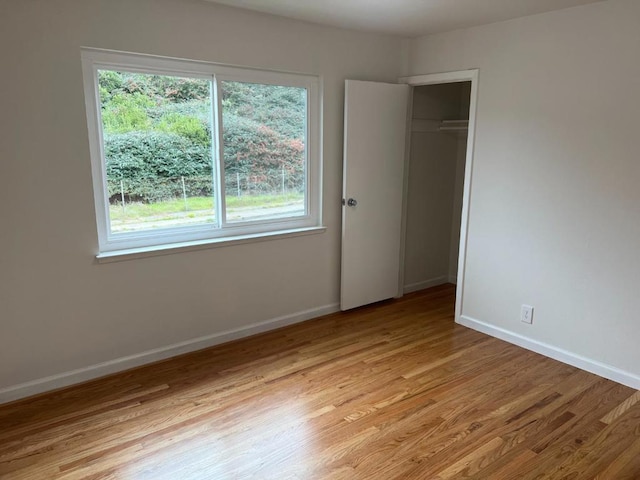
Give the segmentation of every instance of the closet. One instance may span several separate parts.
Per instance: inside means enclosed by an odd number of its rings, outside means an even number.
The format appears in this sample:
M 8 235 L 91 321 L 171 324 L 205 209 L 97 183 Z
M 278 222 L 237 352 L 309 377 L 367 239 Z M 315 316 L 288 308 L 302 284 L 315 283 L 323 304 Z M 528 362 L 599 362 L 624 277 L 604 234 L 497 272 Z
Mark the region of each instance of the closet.
M 406 198 L 406 226 L 404 252 L 404 292 L 406 293 L 445 283 L 456 283 L 460 233 L 471 87 L 471 81 L 417 86 L 413 88 L 408 179 Z

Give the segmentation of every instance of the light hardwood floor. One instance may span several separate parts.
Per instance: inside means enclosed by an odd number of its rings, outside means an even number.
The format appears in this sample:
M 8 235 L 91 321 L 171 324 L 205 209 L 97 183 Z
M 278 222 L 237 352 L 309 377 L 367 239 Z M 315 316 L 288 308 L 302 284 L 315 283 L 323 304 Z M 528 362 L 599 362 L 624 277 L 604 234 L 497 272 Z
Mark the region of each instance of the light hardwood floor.
M 457 479 L 640 479 L 640 393 L 633 390 L 465 328 L 453 323 L 454 288 L 446 285 L 344 314 L 337 314 L 0 407 L 0 479 L 172 479 Z

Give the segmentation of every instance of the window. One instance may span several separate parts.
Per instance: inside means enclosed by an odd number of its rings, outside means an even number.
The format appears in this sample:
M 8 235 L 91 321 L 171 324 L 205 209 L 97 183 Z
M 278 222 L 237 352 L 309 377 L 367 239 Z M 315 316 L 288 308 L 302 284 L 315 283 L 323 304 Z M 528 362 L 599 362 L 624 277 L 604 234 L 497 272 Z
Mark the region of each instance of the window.
M 160 246 L 176 247 L 180 244 L 207 243 L 280 233 L 303 232 L 320 227 L 320 114 L 318 77 L 239 68 L 158 57 L 84 49 L 82 53 L 100 255 L 106 256 Z

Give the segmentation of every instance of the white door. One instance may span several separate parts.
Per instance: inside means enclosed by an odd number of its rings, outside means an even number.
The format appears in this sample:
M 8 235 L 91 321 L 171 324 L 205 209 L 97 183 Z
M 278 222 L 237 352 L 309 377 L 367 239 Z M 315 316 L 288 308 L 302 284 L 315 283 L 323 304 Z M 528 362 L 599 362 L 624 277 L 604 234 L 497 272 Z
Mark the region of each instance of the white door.
M 341 289 L 341 309 L 345 310 L 393 297 L 398 294 L 400 260 L 404 159 L 409 86 L 405 85 L 347 80 L 345 95 L 344 167 L 343 176 L 343 211 Z

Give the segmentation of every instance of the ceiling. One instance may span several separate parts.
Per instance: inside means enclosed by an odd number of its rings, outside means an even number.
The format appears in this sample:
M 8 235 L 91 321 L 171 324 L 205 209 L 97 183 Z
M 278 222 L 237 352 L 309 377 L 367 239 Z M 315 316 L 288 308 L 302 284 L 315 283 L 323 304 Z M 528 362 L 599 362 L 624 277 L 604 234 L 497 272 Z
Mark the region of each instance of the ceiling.
M 208 0 L 218 3 L 331 26 L 411 37 L 475 26 L 560 9 L 596 2 L 602 0 Z

